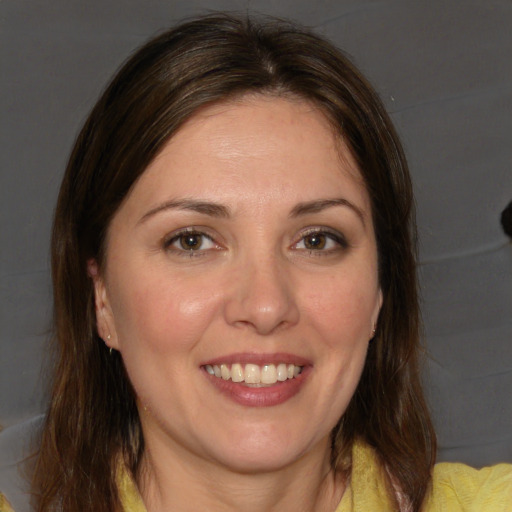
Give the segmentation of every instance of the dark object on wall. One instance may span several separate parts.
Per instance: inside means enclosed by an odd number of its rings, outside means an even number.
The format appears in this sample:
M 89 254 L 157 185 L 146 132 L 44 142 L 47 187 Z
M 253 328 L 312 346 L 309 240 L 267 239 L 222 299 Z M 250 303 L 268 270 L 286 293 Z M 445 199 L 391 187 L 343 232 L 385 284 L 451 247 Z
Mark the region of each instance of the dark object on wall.
M 508 236 L 512 238 L 512 200 L 508 205 L 503 211 L 501 215 L 501 221 L 502 227 L 504 231 Z

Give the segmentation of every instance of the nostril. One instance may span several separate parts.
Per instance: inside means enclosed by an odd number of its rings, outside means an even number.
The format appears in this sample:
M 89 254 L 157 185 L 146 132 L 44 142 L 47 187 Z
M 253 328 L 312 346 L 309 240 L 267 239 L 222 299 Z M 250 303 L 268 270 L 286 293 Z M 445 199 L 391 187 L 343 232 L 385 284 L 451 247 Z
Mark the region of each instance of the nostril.
M 508 236 L 512 238 L 512 200 L 508 205 L 503 211 L 501 215 L 501 224 L 504 231 Z

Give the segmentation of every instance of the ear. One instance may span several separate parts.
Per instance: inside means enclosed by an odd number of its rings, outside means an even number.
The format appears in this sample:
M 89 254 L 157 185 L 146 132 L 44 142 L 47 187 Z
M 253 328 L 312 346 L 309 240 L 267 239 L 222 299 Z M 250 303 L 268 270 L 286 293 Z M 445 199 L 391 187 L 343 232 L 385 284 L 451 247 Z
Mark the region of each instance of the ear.
M 87 261 L 87 269 L 89 277 L 92 279 L 94 287 L 96 320 L 97 330 L 99 335 L 108 347 L 119 350 L 118 339 L 115 326 L 114 316 L 110 306 L 107 290 L 104 279 L 99 270 L 98 262 L 94 259 Z
M 378 304 L 375 321 L 376 322 L 380 313 L 381 307 L 382 309 L 383 299 L 383 295 L 382 290 L 379 286 L 378 295 Z
M 372 324 L 371 328 L 372 332 L 370 338 L 373 338 L 375 334 L 375 329 L 377 328 L 378 320 L 381 308 L 382 308 L 383 300 L 383 296 L 382 289 L 379 287 L 376 305 L 374 312 L 372 316 Z

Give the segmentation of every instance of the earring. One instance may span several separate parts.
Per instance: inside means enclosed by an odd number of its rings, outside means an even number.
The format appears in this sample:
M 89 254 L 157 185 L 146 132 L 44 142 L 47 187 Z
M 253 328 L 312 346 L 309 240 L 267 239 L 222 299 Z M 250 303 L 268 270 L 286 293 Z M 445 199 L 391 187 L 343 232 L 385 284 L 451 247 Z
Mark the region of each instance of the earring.
M 112 356 L 112 351 L 113 351 L 112 347 L 109 347 L 109 355 Z M 109 333 L 106 338 L 108 342 L 109 340 L 110 342 L 111 336 Z

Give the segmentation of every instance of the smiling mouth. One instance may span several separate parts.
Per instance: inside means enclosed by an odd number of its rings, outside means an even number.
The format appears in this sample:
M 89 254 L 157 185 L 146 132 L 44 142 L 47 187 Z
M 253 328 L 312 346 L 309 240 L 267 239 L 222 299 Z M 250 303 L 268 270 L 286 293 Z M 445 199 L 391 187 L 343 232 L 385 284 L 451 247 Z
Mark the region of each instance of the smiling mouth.
M 203 366 L 207 373 L 217 378 L 236 383 L 240 383 L 250 387 L 259 387 L 270 386 L 280 382 L 284 382 L 296 378 L 302 373 L 303 367 L 298 365 L 282 363 L 276 365 L 272 364 L 259 365 L 255 364 L 245 364 L 236 363 L 232 364 L 208 365 Z

